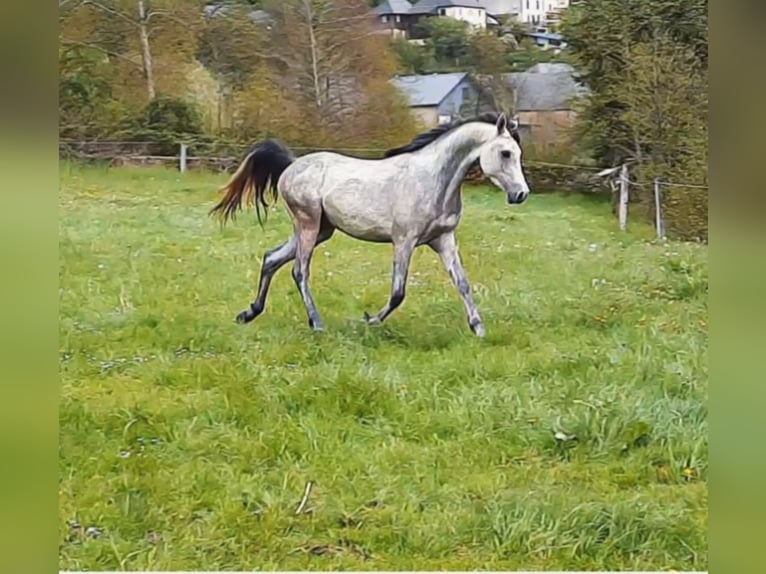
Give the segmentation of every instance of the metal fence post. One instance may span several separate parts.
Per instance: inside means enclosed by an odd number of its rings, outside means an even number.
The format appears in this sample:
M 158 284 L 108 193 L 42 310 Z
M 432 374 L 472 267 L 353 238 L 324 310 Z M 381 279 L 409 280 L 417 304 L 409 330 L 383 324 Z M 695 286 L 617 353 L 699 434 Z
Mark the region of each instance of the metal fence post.
M 180 148 L 179 169 L 181 173 L 185 172 L 187 168 L 187 155 L 188 147 L 186 143 L 181 143 Z
M 628 185 L 629 181 L 628 176 L 628 169 L 626 164 L 623 164 L 620 173 L 620 187 L 619 210 L 619 226 L 621 231 L 625 231 L 627 227 L 628 205 L 629 198 L 628 189 Z
M 662 214 L 661 185 L 659 178 L 655 178 L 654 183 L 655 207 L 655 216 L 656 230 L 658 239 L 665 240 L 665 235 L 664 222 Z

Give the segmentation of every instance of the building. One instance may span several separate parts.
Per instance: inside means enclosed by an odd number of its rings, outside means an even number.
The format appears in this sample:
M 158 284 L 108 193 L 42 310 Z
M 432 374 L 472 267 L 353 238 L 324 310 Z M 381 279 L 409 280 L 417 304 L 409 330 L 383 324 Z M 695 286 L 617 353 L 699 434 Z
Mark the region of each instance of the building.
M 488 15 L 496 18 L 501 17 L 510 17 L 520 22 L 534 26 L 547 25 L 551 20 L 558 21 L 562 11 L 569 7 L 570 0 L 481 0 Z
M 437 74 L 396 76 L 390 82 L 405 95 L 413 112 L 424 125 L 430 128 L 444 123 L 448 123 L 458 117 L 464 104 L 477 96 L 478 92 L 466 72 Z
M 412 6 L 409 13 L 410 25 L 410 38 L 415 39 L 425 39 L 426 34 L 421 25 L 425 19 L 436 17 L 446 17 L 465 22 L 474 29 L 485 29 L 487 25 L 487 14 L 481 0 L 420 0 Z
M 557 49 L 559 50 L 565 48 L 567 44 L 564 38 L 561 34 L 544 31 L 533 31 L 522 34 L 524 36 L 530 38 L 534 44 L 543 49 Z
M 578 99 L 587 95 L 587 90 L 578 84 L 575 71 L 569 64 L 557 63 L 542 63 L 534 66 L 525 72 L 506 74 L 502 78 L 514 91 L 515 111 L 522 125 L 528 126 L 530 143 L 540 150 L 544 150 L 565 142 L 576 119 L 574 104 Z
M 408 0 L 387 0 L 371 10 L 370 14 L 376 19 L 376 29 L 380 32 L 387 33 L 394 37 L 401 37 L 405 38 L 410 36 L 412 32 L 411 28 L 414 20 L 410 13 L 412 5 Z

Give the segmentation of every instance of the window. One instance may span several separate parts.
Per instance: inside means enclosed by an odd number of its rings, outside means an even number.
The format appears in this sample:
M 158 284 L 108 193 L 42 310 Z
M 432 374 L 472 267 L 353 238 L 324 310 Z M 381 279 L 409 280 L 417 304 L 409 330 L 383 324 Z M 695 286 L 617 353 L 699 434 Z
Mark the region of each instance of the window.
M 529 0 L 526 0 L 526 8 L 528 11 L 530 7 Z
M 538 0 L 536 0 L 536 9 L 539 10 L 540 8 L 540 1 Z
M 462 89 L 462 98 L 464 101 L 470 98 L 470 88 L 466 86 L 465 85 Z
M 396 15 L 395 18 L 395 20 L 397 23 L 401 22 L 401 17 L 400 15 Z
M 441 7 L 438 11 L 439 15 L 444 16 L 446 15 L 446 9 L 442 8 Z
M 381 17 L 381 21 L 385 23 L 388 21 L 388 16 L 386 15 L 382 15 Z

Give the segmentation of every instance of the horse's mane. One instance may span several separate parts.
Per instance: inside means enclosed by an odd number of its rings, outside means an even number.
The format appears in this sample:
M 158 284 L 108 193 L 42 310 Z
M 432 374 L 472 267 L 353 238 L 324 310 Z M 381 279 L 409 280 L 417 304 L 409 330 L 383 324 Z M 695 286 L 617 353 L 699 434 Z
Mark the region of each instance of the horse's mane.
M 456 120 L 450 123 L 438 126 L 418 135 L 408 144 L 387 150 L 384 154 L 384 158 L 392 157 L 401 154 L 413 152 L 421 149 L 432 143 L 444 135 L 463 125 L 473 122 L 479 122 L 491 124 L 496 124 L 499 116 L 497 112 L 487 112 L 472 118 Z M 513 130 L 511 134 L 520 146 L 520 140 L 517 131 Z

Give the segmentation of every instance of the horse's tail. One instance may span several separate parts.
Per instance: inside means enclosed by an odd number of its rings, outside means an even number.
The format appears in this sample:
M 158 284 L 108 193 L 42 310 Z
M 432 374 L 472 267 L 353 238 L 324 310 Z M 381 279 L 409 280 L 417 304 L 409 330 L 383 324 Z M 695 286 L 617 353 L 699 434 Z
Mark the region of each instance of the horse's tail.
M 215 215 L 220 218 L 222 225 L 229 219 L 234 219 L 238 210 L 242 209 L 242 201 L 254 203 L 259 224 L 262 225 L 261 210 L 262 205 L 266 216 L 268 207 L 266 200 L 266 190 L 270 189 L 273 200 L 277 200 L 278 192 L 277 185 L 280 177 L 285 170 L 296 158 L 284 144 L 276 140 L 268 139 L 254 145 L 229 180 L 220 190 L 225 192 L 223 198 L 210 210 L 210 215 Z

